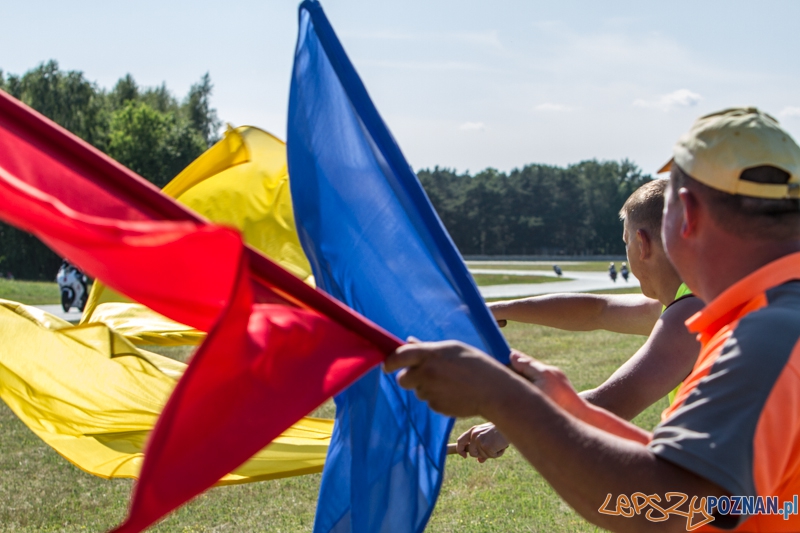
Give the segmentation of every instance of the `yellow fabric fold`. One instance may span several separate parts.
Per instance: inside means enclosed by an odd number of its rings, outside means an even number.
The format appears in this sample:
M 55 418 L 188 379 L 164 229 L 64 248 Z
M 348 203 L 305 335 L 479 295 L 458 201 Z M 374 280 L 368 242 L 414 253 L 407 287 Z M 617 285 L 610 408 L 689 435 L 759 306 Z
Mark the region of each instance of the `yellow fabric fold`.
M 95 281 L 79 327 L 36 309 L 0 299 L 0 396 L 26 425 L 55 450 L 78 467 L 99 477 L 137 477 L 141 466 L 145 441 L 186 364 L 141 349 L 133 345 L 199 345 L 206 334 L 171 320 L 110 290 L 99 280 Z M 312 285 L 314 281 L 295 228 L 288 181 L 285 143 L 253 126 L 227 130 L 225 137 L 197 159 L 164 188 L 164 192 L 212 221 L 239 228 L 246 242 Z M 219 484 L 243 483 L 322 471 L 333 428 L 333 421 L 305 417 L 244 465 L 221 480 Z
M 174 386 L 186 367 L 183 363 L 137 348 L 122 336 L 100 322 L 75 326 L 37 309 L 6 300 L 0 300 L 0 396 L 23 422 L 46 443 L 79 468 L 99 477 L 137 477 L 142 465 L 144 444 Z M 241 467 L 221 480 L 218 485 L 250 482 L 322 471 L 333 427 L 333 420 L 304 418 Z
M 255 127 L 245 126 L 226 131 L 224 138 L 202 155 L 163 188 L 163 192 L 215 223 L 232 226 L 240 230 L 246 243 L 263 253 L 311 285 L 315 284 L 310 265 L 301 247 L 295 225 L 288 178 L 285 143 L 266 132 Z M 177 323 L 125 298 L 108 288 L 101 281 L 95 281 L 80 323 L 104 322 L 136 344 L 180 345 L 185 344 L 199 344 L 204 337 L 203 333 Z

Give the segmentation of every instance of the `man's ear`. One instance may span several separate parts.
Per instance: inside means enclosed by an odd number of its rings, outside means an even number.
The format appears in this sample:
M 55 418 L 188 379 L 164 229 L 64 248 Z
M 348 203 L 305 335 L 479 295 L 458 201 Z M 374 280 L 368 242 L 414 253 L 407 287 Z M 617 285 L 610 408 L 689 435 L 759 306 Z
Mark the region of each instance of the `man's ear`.
M 681 204 L 683 219 L 681 226 L 681 237 L 689 237 L 695 233 L 699 217 L 699 204 L 695 194 L 690 191 L 686 188 L 681 188 L 678 193 Z
M 642 229 L 638 229 L 635 236 L 639 249 L 639 259 L 642 260 L 649 258 L 652 253 L 652 242 L 650 237 L 646 230 Z

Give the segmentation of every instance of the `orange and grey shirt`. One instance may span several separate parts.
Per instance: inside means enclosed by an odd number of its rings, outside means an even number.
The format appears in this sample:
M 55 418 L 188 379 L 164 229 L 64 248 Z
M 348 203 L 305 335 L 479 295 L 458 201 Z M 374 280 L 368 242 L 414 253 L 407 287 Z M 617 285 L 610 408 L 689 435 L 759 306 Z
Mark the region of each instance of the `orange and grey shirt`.
M 792 500 L 800 491 L 800 253 L 794 253 L 768 264 L 734 284 L 686 322 L 689 330 L 697 334 L 702 348 L 692 372 L 683 383 L 674 402 L 662 415 L 662 421 L 655 429 L 649 447 L 656 455 L 712 482 L 735 496 L 777 496 L 780 503 Z M 715 520 L 714 526 L 734 528 L 738 531 L 800 531 L 800 515 L 793 515 L 788 521 L 779 515 L 758 515 L 749 516 L 729 516 Z

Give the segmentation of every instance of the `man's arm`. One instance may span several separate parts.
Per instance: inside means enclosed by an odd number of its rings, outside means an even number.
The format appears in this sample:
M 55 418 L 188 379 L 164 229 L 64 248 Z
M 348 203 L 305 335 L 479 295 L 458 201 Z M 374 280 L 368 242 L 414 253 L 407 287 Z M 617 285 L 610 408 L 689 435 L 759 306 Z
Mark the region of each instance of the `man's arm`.
M 592 426 L 565 413 L 530 386 L 518 382 L 513 386 L 508 385 L 503 394 L 486 405 L 483 415 L 495 424 L 570 506 L 590 522 L 606 529 L 623 532 L 686 531 L 686 518 L 674 517 L 660 524 L 647 520 L 644 512 L 631 517 L 611 516 L 598 512 L 609 493 L 613 496 L 608 509 L 616 509 L 616 498 L 621 494 L 630 497 L 635 493 L 660 496 L 664 509 L 669 506 L 665 500 L 667 492 L 677 492 L 700 498 L 726 494 L 721 488 L 694 474 L 659 458 L 643 444 L 617 436 Z M 694 523 L 702 519 L 702 515 L 698 513 Z
M 613 531 L 686 531 L 686 520 L 680 516 L 658 523 L 647 520 L 644 512 L 631 517 L 611 516 L 599 512 L 608 494 L 629 496 L 638 492 L 663 496 L 668 492 L 681 492 L 690 497 L 726 494 L 722 489 L 692 473 L 659 458 L 640 441 L 621 437 L 582 421 L 560 406 L 536 386 L 475 349 L 456 342 L 407 344 L 386 360 L 385 369 L 389 371 L 405 368 L 398 376 L 399 385 L 413 390 L 436 411 L 452 416 L 481 416 L 493 422 L 566 501 L 590 522 Z M 624 426 L 629 423 L 619 420 L 608 422 Z M 514 364 L 518 366 L 521 360 L 517 358 Z
M 683 381 L 689 375 L 699 354 L 700 346 L 694 335 L 690 334 L 685 326 L 685 321 L 701 309 L 704 304 L 699 298 L 691 297 L 674 303 L 658 320 L 650 336 L 643 346 L 602 384 L 595 389 L 582 392 L 581 396 L 592 404 L 605 409 L 627 420 L 631 420 L 649 406 L 665 396 Z
M 657 301 L 641 295 L 608 295 L 573 293 L 560 293 L 513 300 L 487 303 L 497 321 L 507 320 L 542 325 L 572 331 L 585 331 L 602 329 L 620 333 L 648 335 L 659 318 L 661 311 L 661 304 Z
M 699 353 L 700 345 L 685 327 L 685 321 L 704 306 L 698 298 L 685 298 L 671 306 L 658 321 L 646 343 L 601 385 L 595 389 L 581 392 L 580 396 L 593 405 L 608 411 L 626 420 L 630 420 L 674 389 L 691 371 Z M 508 440 L 491 424 L 483 424 L 469 429 L 458 438 L 456 451 L 464 457 L 469 455 L 483 462 L 487 459 L 500 457 L 508 444 Z
M 589 403 L 576 393 L 565 374 L 560 369 L 537 361 L 514 350 L 511 355 L 511 362 L 516 371 L 532 382 L 547 396 L 567 412 L 590 425 L 624 438 L 646 444 L 650 439 L 649 433 L 606 410 Z M 479 462 L 484 462 L 489 458 L 496 458 L 502 456 L 509 443 L 508 439 L 499 431 L 493 423 L 489 422 L 471 428 L 459 437 L 456 444 L 456 452 L 464 458 L 468 455 L 477 458 Z

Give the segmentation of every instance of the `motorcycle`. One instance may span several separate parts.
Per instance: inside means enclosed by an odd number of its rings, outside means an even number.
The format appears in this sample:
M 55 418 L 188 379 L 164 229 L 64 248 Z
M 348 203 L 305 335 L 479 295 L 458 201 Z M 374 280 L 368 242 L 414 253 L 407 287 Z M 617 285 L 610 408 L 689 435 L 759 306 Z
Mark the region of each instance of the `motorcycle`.
M 82 313 L 86 305 L 88 298 L 88 277 L 75 267 L 65 260 L 60 267 L 56 278 L 61 294 L 61 304 L 64 312 L 68 312 L 72 307 L 77 307 Z

